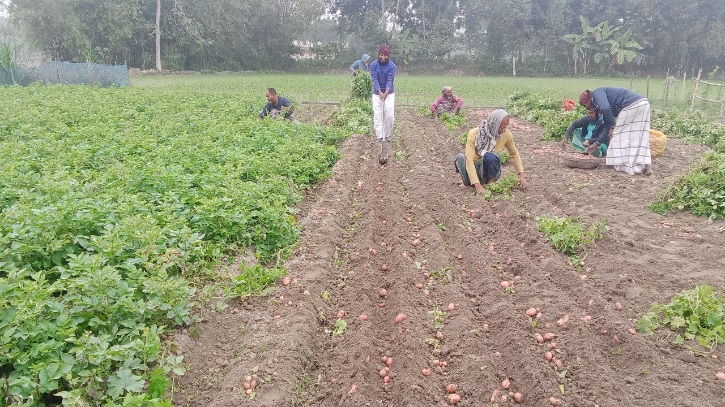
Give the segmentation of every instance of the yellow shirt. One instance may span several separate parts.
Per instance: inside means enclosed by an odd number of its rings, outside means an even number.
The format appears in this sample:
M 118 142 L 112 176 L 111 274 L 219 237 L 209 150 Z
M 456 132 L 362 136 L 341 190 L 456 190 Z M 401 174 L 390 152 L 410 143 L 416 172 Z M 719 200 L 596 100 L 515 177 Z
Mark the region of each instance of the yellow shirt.
M 480 183 L 474 163 L 474 161 L 480 161 L 482 158 L 476 150 L 475 145 L 478 131 L 478 127 L 470 130 L 467 137 L 467 141 L 465 149 L 465 162 L 466 168 L 471 184 Z M 516 147 L 513 136 L 510 131 L 506 130 L 497 140 L 493 151 L 499 155 L 505 149 L 508 151 L 510 158 L 518 174 L 524 172 L 520 155 Z

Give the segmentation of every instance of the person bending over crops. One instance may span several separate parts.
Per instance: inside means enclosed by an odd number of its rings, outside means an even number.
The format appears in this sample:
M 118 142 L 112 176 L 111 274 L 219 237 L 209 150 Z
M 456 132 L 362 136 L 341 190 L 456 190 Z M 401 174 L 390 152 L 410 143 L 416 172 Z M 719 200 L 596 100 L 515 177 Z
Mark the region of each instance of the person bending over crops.
M 431 106 L 431 111 L 433 114 L 434 118 L 438 118 L 439 115 L 445 112 L 458 115 L 463 105 L 463 99 L 453 93 L 452 87 L 448 86 L 444 86 L 441 92 L 441 96 L 436 99 Z
M 370 69 L 373 85 L 372 103 L 374 116 L 373 119 L 376 136 L 378 140 L 382 140 L 384 134 L 386 140 L 389 140 L 392 134 L 394 119 L 394 110 L 395 96 L 394 81 L 396 73 L 396 66 L 390 59 L 390 50 L 388 45 L 381 45 L 378 52 L 378 58 L 370 64 Z
M 608 137 L 600 137 L 602 133 L 606 131 L 603 126 L 603 117 L 595 109 L 587 110 L 587 115 L 573 122 L 568 128 L 561 145 L 565 147 L 569 140 L 572 139 L 572 146 L 581 152 L 585 152 L 591 144 L 596 143 L 600 138 L 603 140 L 590 154 L 596 157 L 601 157 L 606 156 L 608 142 Z
M 268 88 L 265 95 L 268 102 L 266 104 L 259 115 L 260 120 L 269 114 L 271 117 L 276 118 L 281 113 L 285 119 L 294 120 L 294 106 L 288 98 L 278 95 L 274 88 Z
M 650 104 L 648 99 L 628 89 L 611 87 L 596 88 L 593 92 L 586 90 L 580 94 L 579 103 L 588 109 L 596 109 L 603 118 L 603 130 L 600 134 L 598 139 L 590 143 L 584 153 L 592 153 L 602 144 L 608 141 L 606 165 L 611 165 L 618 171 L 622 171 L 632 175 L 637 173 L 652 174 L 651 157 L 649 142 L 650 132 Z
M 368 67 L 367 62 L 370 58 L 371 57 L 367 54 L 363 54 L 361 58 L 353 63 L 349 68 L 352 73 L 353 77 L 357 75 L 358 71 L 368 71 Z
M 509 115 L 503 108 L 494 111 L 482 122 L 480 126 L 469 131 L 465 148 L 465 153 L 459 153 L 454 159 L 455 170 L 461 175 L 462 181 L 465 186 L 473 186 L 477 193 L 484 194 L 485 190 L 483 184 L 492 184 L 501 177 L 501 165 L 500 154 L 505 148 L 508 152 L 511 160 L 518 174 L 518 187 L 524 189 L 526 185 L 526 179 L 520 155 L 517 149 L 511 132 L 507 130 L 510 120 Z

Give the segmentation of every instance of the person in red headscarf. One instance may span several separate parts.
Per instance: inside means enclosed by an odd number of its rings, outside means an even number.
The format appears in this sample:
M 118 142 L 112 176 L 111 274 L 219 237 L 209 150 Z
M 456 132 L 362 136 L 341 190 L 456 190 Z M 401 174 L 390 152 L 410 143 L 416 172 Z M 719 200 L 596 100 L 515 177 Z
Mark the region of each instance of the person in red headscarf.
M 646 98 L 628 89 L 609 87 L 601 87 L 593 91 L 586 90 L 580 94 L 579 103 L 588 109 L 597 111 L 604 118 L 603 129 L 599 138 L 590 143 L 585 153 L 591 153 L 602 144 L 608 144 L 606 160 L 606 165 L 611 165 L 618 171 L 626 172 L 631 175 L 641 173 L 648 175 L 652 175 L 651 156 L 649 143 L 650 117 L 650 103 Z

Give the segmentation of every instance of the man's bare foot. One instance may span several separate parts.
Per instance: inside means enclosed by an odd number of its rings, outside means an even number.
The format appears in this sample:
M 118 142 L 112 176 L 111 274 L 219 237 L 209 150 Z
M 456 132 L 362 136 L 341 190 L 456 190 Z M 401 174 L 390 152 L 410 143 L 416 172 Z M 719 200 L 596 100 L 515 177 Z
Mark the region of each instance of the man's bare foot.
M 646 164 L 644 168 L 643 174 L 648 176 L 653 174 L 653 172 L 652 168 L 650 164 Z

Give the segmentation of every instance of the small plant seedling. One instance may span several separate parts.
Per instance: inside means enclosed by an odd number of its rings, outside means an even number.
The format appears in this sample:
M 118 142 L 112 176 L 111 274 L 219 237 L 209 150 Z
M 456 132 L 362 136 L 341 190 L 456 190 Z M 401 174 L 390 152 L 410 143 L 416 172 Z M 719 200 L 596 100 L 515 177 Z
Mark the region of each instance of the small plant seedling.
M 506 287 L 504 291 L 508 294 L 515 294 L 516 292 L 516 290 L 514 286 L 508 286 L 510 287 Z
M 447 312 L 441 310 L 439 304 L 434 304 L 432 311 L 428 311 L 433 315 L 433 325 L 436 330 L 439 330 L 443 328 L 444 321 L 446 316 L 447 316 Z
M 429 338 L 424 342 L 428 345 L 434 350 L 440 349 L 441 341 L 435 338 Z
M 199 339 L 201 336 L 203 332 L 201 328 L 198 325 L 194 324 L 189 327 L 189 336 L 193 339 Z
M 438 228 L 442 231 L 446 231 L 447 229 L 447 225 L 444 223 L 440 223 L 439 225 L 438 223 Z
M 343 319 L 337 319 L 331 331 L 331 333 L 333 337 L 337 337 L 343 335 L 346 330 L 347 326 L 347 322 Z
M 452 282 L 454 279 L 454 267 L 446 267 L 442 269 L 437 271 L 435 271 L 430 273 L 430 277 L 435 279 L 441 284 L 446 284 Z

